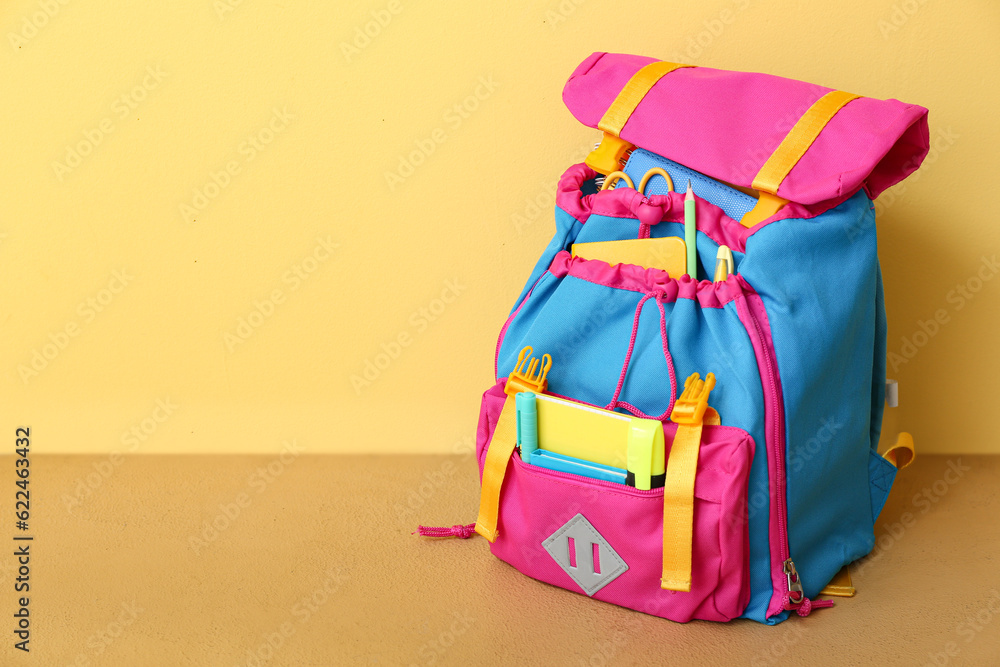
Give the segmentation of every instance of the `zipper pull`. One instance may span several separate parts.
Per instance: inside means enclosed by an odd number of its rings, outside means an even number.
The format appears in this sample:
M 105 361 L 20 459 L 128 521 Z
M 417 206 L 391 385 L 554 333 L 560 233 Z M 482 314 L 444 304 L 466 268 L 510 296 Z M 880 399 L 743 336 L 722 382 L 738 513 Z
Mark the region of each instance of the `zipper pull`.
M 800 579 L 793 562 L 790 557 L 783 562 L 783 571 L 786 576 L 788 590 L 789 600 L 792 604 L 797 604 L 802 603 L 805 598 Z
M 418 526 L 417 534 L 426 537 L 438 537 L 442 538 L 455 537 L 463 539 L 467 539 L 475 534 L 475 523 L 465 525 L 455 525 L 451 527 L 427 527 L 422 525 Z
M 814 608 L 833 607 L 833 602 L 829 600 L 818 600 L 812 601 L 805 597 L 803 588 L 799 576 L 792 560 L 789 558 L 783 562 L 783 571 L 786 577 L 788 592 L 784 609 L 796 611 L 799 616 L 807 617 Z

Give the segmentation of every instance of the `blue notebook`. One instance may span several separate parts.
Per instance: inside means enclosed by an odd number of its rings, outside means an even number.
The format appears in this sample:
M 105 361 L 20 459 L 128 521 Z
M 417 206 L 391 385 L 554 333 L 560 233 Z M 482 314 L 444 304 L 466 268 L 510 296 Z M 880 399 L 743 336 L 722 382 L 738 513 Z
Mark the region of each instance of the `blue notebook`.
M 659 167 L 665 170 L 673 180 L 675 191 L 684 193 L 689 178 L 695 195 L 706 200 L 719 207 L 731 218 L 738 221 L 758 203 L 756 199 L 739 191 L 678 163 L 646 150 L 637 148 L 632 153 L 624 169 L 625 173 L 632 179 L 636 187 L 649 169 Z M 653 175 L 646 187 L 646 194 L 666 194 L 668 190 L 667 182 L 662 176 Z M 624 180 L 619 180 L 615 187 L 628 187 Z

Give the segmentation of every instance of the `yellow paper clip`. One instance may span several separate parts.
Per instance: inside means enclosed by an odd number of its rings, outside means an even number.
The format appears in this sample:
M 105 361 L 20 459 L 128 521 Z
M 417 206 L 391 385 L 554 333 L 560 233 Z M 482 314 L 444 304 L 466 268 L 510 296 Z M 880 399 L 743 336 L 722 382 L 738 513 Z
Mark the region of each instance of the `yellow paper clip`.
M 550 354 L 544 354 L 540 359 L 531 357 L 534 349 L 530 346 L 526 346 L 521 351 L 514 369 L 509 375 L 505 388 L 505 393 L 512 397 L 519 392 L 530 392 L 539 393 L 544 392 L 547 386 L 547 376 L 552 364 L 552 360 Z
M 686 379 L 684 389 L 673 408 L 670 419 L 677 424 L 693 425 L 702 423 L 708 404 L 709 395 L 717 382 L 713 373 L 708 373 L 703 382 L 698 373 L 694 373 Z

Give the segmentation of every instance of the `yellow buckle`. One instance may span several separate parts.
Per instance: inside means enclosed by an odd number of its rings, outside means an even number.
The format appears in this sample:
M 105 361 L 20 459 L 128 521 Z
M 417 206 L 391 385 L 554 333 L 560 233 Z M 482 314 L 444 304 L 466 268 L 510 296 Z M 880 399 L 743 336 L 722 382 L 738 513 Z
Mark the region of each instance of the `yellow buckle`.
M 708 373 L 703 382 L 698 373 L 694 373 L 686 379 L 683 391 L 674 406 L 670 418 L 674 423 L 689 425 L 701 424 L 708 406 L 709 395 L 717 382 L 713 373 Z
M 608 132 L 604 132 L 601 142 L 587 157 L 584 162 L 594 170 L 602 174 L 607 175 L 624 167 L 628 159 L 630 152 L 634 149 L 634 145 Z
M 505 388 L 505 393 L 510 396 L 514 396 L 517 392 L 528 392 L 539 393 L 544 392 L 547 387 L 547 374 L 551 368 L 552 360 L 550 354 L 544 354 L 540 359 L 531 357 L 534 349 L 530 346 L 526 346 L 521 351 L 514 369 L 509 375 Z

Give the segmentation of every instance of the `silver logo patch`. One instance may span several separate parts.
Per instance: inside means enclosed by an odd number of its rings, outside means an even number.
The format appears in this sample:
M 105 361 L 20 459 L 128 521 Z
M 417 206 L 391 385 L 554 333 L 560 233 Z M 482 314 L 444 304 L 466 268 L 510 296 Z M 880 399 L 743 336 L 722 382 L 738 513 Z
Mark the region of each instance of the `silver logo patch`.
M 578 513 L 544 541 L 542 545 L 550 555 L 562 568 L 583 590 L 590 597 L 626 571 L 629 567 L 625 562 L 582 514 Z

